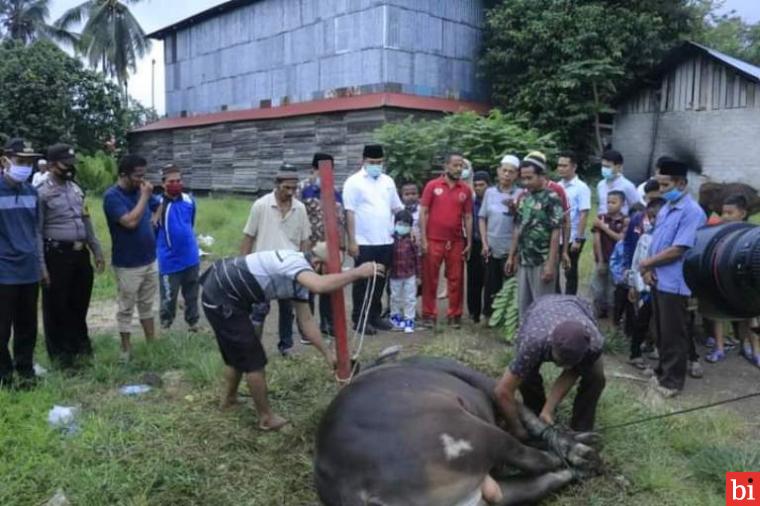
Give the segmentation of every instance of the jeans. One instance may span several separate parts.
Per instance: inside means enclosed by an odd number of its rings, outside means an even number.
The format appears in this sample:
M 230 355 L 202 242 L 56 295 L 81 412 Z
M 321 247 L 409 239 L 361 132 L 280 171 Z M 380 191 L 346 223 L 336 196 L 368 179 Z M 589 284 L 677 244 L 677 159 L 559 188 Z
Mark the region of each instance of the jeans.
M 199 264 L 182 271 L 170 274 L 161 275 L 160 280 L 160 315 L 161 325 L 168 328 L 173 322 L 176 314 L 176 310 L 178 295 L 181 289 L 185 305 L 185 320 L 190 327 L 197 324 L 199 320 L 198 297 L 199 299 Z
M 414 321 L 416 313 L 417 289 L 417 278 L 412 276 L 404 279 L 390 279 L 390 285 L 391 289 L 390 312 L 392 316 L 401 316 L 406 320 L 410 320 Z

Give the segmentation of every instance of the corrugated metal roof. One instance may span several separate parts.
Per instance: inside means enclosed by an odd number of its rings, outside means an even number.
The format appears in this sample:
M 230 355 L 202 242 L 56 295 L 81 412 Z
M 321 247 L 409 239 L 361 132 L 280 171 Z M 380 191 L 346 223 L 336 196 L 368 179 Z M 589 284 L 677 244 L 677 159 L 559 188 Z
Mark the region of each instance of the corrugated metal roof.
M 422 97 L 398 93 L 377 93 L 372 94 L 320 100 L 270 108 L 231 111 L 181 118 L 166 118 L 134 130 L 132 132 L 142 132 L 195 127 L 224 123 L 292 117 L 335 112 L 374 109 L 385 107 L 450 113 L 472 111 L 484 114 L 489 110 L 488 104 L 430 97 Z
M 690 42 L 688 43 L 699 48 L 711 56 L 736 69 L 749 77 L 753 77 L 756 81 L 760 82 L 760 67 L 754 65 L 721 52 L 694 42 Z
M 147 37 L 150 38 L 162 40 L 168 35 L 176 31 L 217 16 L 243 6 L 245 6 L 256 2 L 260 0 L 228 0 L 210 8 L 172 24 L 148 34 Z

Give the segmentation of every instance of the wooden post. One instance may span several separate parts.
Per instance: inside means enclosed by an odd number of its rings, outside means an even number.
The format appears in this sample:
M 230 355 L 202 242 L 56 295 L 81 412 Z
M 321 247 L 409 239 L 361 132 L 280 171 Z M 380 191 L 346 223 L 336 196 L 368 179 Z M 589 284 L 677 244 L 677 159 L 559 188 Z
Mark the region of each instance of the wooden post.
M 333 162 L 329 160 L 319 161 L 319 171 L 321 195 L 321 205 L 323 216 L 328 256 L 326 264 L 328 273 L 340 273 L 342 269 L 340 249 L 340 242 L 334 185 L 334 169 Z M 335 338 L 337 365 L 337 376 L 339 381 L 346 381 L 350 378 L 351 370 L 348 342 L 344 294 L 343 288 L 331 293 L 331 305 L 333 330 Z

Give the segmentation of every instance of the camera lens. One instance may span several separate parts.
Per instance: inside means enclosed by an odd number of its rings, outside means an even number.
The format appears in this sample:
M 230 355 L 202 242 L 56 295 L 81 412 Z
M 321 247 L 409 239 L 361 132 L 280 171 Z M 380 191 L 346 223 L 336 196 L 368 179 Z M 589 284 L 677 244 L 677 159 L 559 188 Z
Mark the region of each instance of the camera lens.
M 708 317 L 739 318 L 751 318 L 760 315 L 760 227 L 742 222 L 734 222 L 698 229 L 696 244 L 686 253 L 684 265 L 684 277 L 694 296 L 700 300 L 700 310 Z

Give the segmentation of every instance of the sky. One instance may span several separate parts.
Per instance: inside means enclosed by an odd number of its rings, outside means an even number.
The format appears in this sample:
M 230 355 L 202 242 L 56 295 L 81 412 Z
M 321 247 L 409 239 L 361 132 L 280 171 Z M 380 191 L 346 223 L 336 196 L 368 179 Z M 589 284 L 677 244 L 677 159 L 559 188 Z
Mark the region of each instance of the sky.
M 131 6 L 132 12 L 141 24 L 147 34 L 223 2 L 223 0 L 144 0 Z M 129 81 L 130 94 L 146 106 L 153 106 L 151 88 L 152 63 L 155 59 L 155 108 L 161 116 L 165 112 L 164 88 L 164 73 L 163 44 L 159 41 L 153 41 L 151 52 L 138 63 L 136 74 Z M 725 0 L 724 8 L 727 12 L 733 10 L 740 16 L 753 23 L 760 21 L 760 0 Z M 83 0 L 51 0 L 51 19 L 55 20 L 68 9 L 79 4 Z

